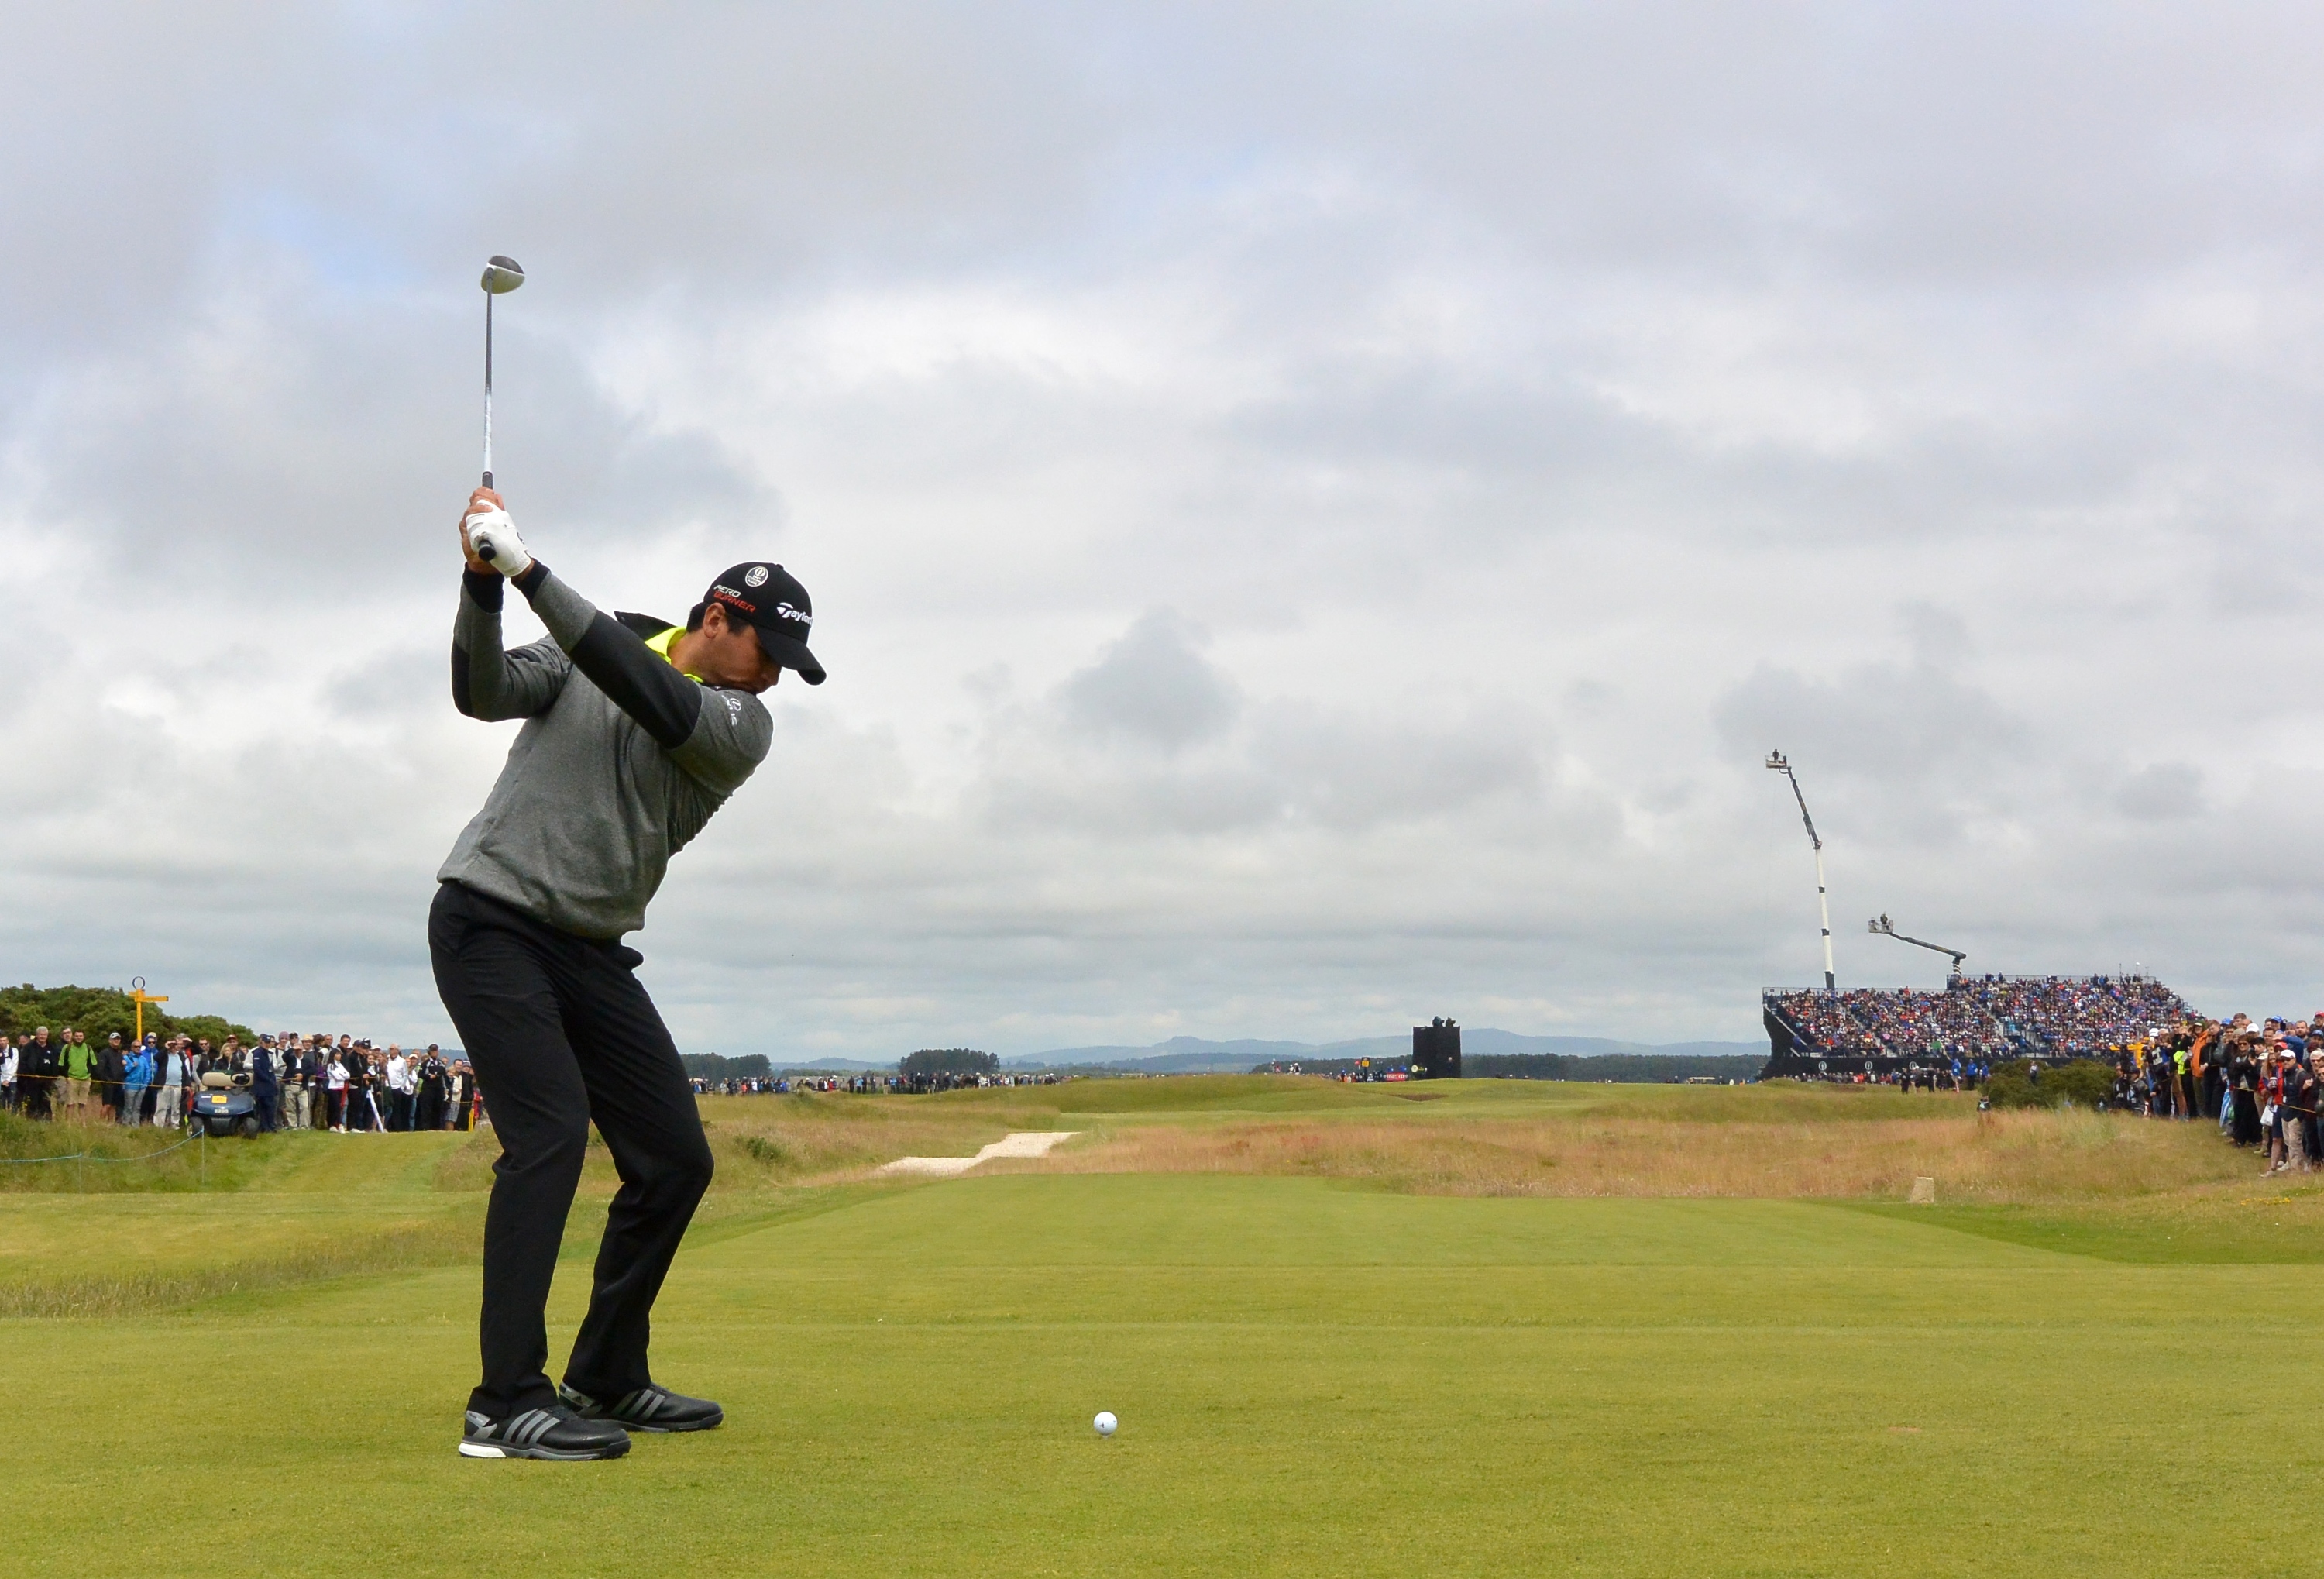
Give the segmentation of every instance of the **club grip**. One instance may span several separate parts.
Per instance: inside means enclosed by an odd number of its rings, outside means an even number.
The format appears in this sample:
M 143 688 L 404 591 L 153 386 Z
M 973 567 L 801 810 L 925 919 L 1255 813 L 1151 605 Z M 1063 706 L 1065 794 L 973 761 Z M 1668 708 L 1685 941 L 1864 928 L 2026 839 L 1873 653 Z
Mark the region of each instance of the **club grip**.
M 496 551 L 488 541 L 476 550 L 479 557 L 489 563 L 496 558 Z M 487 469 L 482 472 L 482 486 L 487 489 L 494 488 L 493 471 Z

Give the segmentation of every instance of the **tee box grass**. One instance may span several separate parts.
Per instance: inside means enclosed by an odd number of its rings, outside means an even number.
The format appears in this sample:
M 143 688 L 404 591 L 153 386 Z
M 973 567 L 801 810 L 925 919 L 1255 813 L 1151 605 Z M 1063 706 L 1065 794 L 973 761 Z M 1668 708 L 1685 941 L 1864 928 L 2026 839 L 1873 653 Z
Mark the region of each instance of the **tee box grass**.
M 2307 1574 L 2310 1537 L 2218 1484 L 2256 1457 L 2296 1504 L 2319 1454 L 2299 1422 L 2324 1372 L 2310 1330 L 2324 1279 L 2303 1242 L 2270 1260 L 2256 1229 L 2223 1259 L 2169 1211 L 1993 1205 L 1916 1210 L 1821 1200 L 1505 1197 L 1401 1193 L 1334 1177 L 1028 1171 L 934 1183 L 786 1185 L 715 1196 L 656 1313 L 660 1379 L 724 1402 L 730 1424 L 704 1436 L 641 1438 L 625 1460 L 583 1466 L 461 1461 L 453 1449 L 475 1356 L 474 1258 L 364 1271 L 318 1260 L 313 1279 L 194 1288 L 106 1318 L 17 1317 L 0 1324 L 0 1367 L 17 1406 L 10 1483 L 20 1508 L 0 1572 L 176 1574 Z M 231 1194 L 0 1194 L 0 1284 L 231 1260 L 246 1233 L 279 1265 L 316 1221 L 309 1172 L 346 1208 L 332 1233 L 360 1238 L 378 1214 L 473 1226 L 476 1180 L 447 1138 L 289 1136 L 249 1154 Z M 1273 1120 L 1297 1106 L 1282 1092 L 1155 1082 L 1060 1099 L 1138 1124 L 1166 1121 L 1173 1085 L 1203 1125 L 1241 1103 Z M 581 1202 L 551 1311 L 557 1358 L 580 1313 L 599 1198 Z M 1630 1094 L 1623 1111 L 1683 1113 L 1686 1094 Z M 2153 1517 L 2152 1486 L 2199 1489 Z M 1318 1119 L 1350 1111 L 1341 1093 L 1319 1087 Z M 1110 1442 L 1090 1429 L 1100 1408 L 1121 1417 Z

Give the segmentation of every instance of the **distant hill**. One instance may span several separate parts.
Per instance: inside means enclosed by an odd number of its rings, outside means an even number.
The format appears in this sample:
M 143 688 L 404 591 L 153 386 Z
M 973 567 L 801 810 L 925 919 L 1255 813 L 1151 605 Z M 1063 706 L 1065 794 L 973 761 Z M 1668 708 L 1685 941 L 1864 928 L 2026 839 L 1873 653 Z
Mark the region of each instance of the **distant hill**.
M 1104 1067 L 1147 1073 L 1240 1072 L 1267 1062 L 1333 1063 L 1364 1057 L 1401 1060 L 1411 1053 L 1409 1032 L 1323 1044 L 1244 1039 L 1219 1042 L 1185 1036 L 1147 1047 L 1098 1046 L 1056 1049 L 1004 1059 L 1004 1067 L 1014 1068 Z M 1495 1029 L 1462 1027 L 1463 1058 L 1552 1056 L 1566 1058 L 1606 1057 L 1735 1057 L 1764 1062 L 1767 1051 L 1763 1042 L 1689 1042 L 1656 1045 L 1600 1038 L 1522 1035 Z
M 1001 1066 L 1009 1070 L 1105 1069 L 1143 1074 L 1242 1073 L 1267 1063 L 1296 1061 L 1309 1066 L 1364 1058 L 1399 1060 L 1410 1056 L 1411 1043 L 1408 1032 L 1323 1044 L 1255 1039 L 1217 1040 L 1183 1036 L 1147 1046 L 1102 1045 L 1060 1048 L 1005 1057 Z M 1463 1059 L 1496 1057 L 1748 1058 L 1756 1069 L 1767 1057 L 1765 1042 L 1687 1042 L 1655 1045 L 1603 1038 L 1524 1035 L 1489 1028 L 1462 1028 Z M 830 1057 L 773 1059 L 776 1073 L 818 1071 L 835 1074 L 896 1071 L 896 1061 Z
M 1105 1046 L 1063 1048 L 1004 1059 L 1004 1067 L 1014 1068 L 1120 1067 L 1155 1073 L 1245 1072 L 1255 1063 L 1315 1056 L 1313 1044 L 1244 1039 L 1216 1042 L 1186 1036 L 1147 1047 Z

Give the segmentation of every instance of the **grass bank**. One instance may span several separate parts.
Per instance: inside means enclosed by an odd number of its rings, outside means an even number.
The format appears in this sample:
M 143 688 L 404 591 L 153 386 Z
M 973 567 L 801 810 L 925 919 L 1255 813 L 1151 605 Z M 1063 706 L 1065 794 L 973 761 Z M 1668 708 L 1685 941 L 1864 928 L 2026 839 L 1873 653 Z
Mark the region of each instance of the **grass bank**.
M 813 1094 L 706 1100 L 702 1107 L 719 1171 L 694 1229 L 697 1243 L 833 1208 L 826 1203 L 911 1187 L 871 1176 L 897 1155 L 967 1155 L 1013 1130 L 1075 1129 L 1083 1137 L 1044 1159 L 989 1164 L 986 1171 L 1071 1175 L 1231 1175 L 1333 1180 L 1404 1195 L 1562 1198 L 1789 1199 L 1872 1204 L 1901 1202 L 1914 1176 L 1935 1176 L 1941 1205 L 1931 1221 L 1997 1240 L 2128 1260 L 2307 1259 L 2283 1248 L 2324 1223 L 2324 1191 L 2254 1178 L 2254 1159 L 2220 1144 L 2211 1128 L 2054 1111 L 1978 1114 L 1969 1100 L 1822 1087 L 1681 1088 L 1474 1081 L 1418 1086 L 1366 1086 L 1264 1076 L 1102 1081 L 890 1098 Z M 489 1131 L 475 1135 L 291 1135 L 198 1143 L 150 1158 L 166 1135 L 0 1120 L 0 1157 L 88 1150 L 125 1160 L 0 1165 L 0 1316 L 102 1316 L 179 1308 L 226 1294 L 473 1263 L 496 1143 Z M 594 1254 L 605 1197 L 616 1185 L 608 1153 L 594 1138 L 564 1253 L 578 1262 Z
M 174 1315 L 0 1323 L 11 1371 L 69 1389 L 10 1483 L 41 1514 L 11 1535 L 11 1571 L 78 1575 L 432 1574 L 487 1553 L 514 1571 L 628 1572 L 682 1564 L 692 1575 L 1475 1574 L 2052 1575 L 2099 1572 L 2238 1576 L 2301 1571 L 2276 1520 L 2248 1498 L 2189 1498 L 2160 1522 L 2126 1512 L 2124 1464 L 2237 1463 L 2262 1441 L 2280 1478 L 2303 1484 L 2324 1454 L 2282 1423 L 2281 1400 L 2324 1384 L 2324 1359 L 2307 1337 L 2324 1270 L 2292 1265 L 2130 1265 L 1964 1232 L 1933 1215 L 1793 1200 L 1477 1197 L 1386 1192 L 1332 1179 L 1172 1174 L 976 1177 L 924 1186 L 733 1192 L 720 1212 L 771 1197 L 803 1209 L 756 1224 L 728 1215 L 681 1256 L 657 1314 L 657 1368 L 669 1381 L 721 1398 L 730 1423 L 698 1437 L 646 1437 L 619 1464 L 565 1466 L 464 1462 L 452 1450 L 473 1358 L 474 1273 L 464 1267 L 225 1295 Z M 326 1535 L 285 1534 L 283 1485 L 388 1488 L 332 1500 Z M 151 1499 L 124 1519 L 115 1487 L 176 1482 L 189 1464 L 232 1465 L 195 1496 Z M 2223 1311 L 2236 1348 L 2270 1355 L 2269 1389 L 2218 1386 Z M 562 1354 L 586 1280 L 566 1269 L 552 1300 L 552 1347 Z M 1088 1429 L 1100 1407 L 1123 1421 L 1111 1442 Z

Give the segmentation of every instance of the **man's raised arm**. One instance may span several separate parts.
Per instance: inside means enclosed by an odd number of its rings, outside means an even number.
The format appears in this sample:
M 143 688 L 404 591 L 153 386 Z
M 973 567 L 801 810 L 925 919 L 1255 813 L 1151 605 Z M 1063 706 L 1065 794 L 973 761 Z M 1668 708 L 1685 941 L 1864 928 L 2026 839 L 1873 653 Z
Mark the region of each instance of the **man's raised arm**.
M 704 689 L 647 647 L 639 635 L 603 612 L 536 561 L 516 582 L 549 633 L 582 672 L 666 750 L 675 750 L 693 735 L 703 709 Z
M 558 696 L 573 666 L 554 642 L 536 642 L 511 652 L 503 649 L 501 623 L 504 577 L 468 541 L 467 521 L 464 519 L 460 539 L 466 562 L 450 659 L 455 706 L 465 716 L 486 721 L 531 717 L 546 710 Z M 498 494 L 479 488 L 471 497 L 469 511 L 499 510 Z
M 731 792 L 766 755 L 770 726 L 763 707 L 730 696 L 724 709 L 706 706 L 706 688 L 648 647 L 636 633 L 600 610 L 530 555 L 503 510 L 491 506 L 468 517 L 466 528 L 472 559 L 481 555 L 524 595 L 562 655 L 665 749 L 683 770 L 720 794 Z

